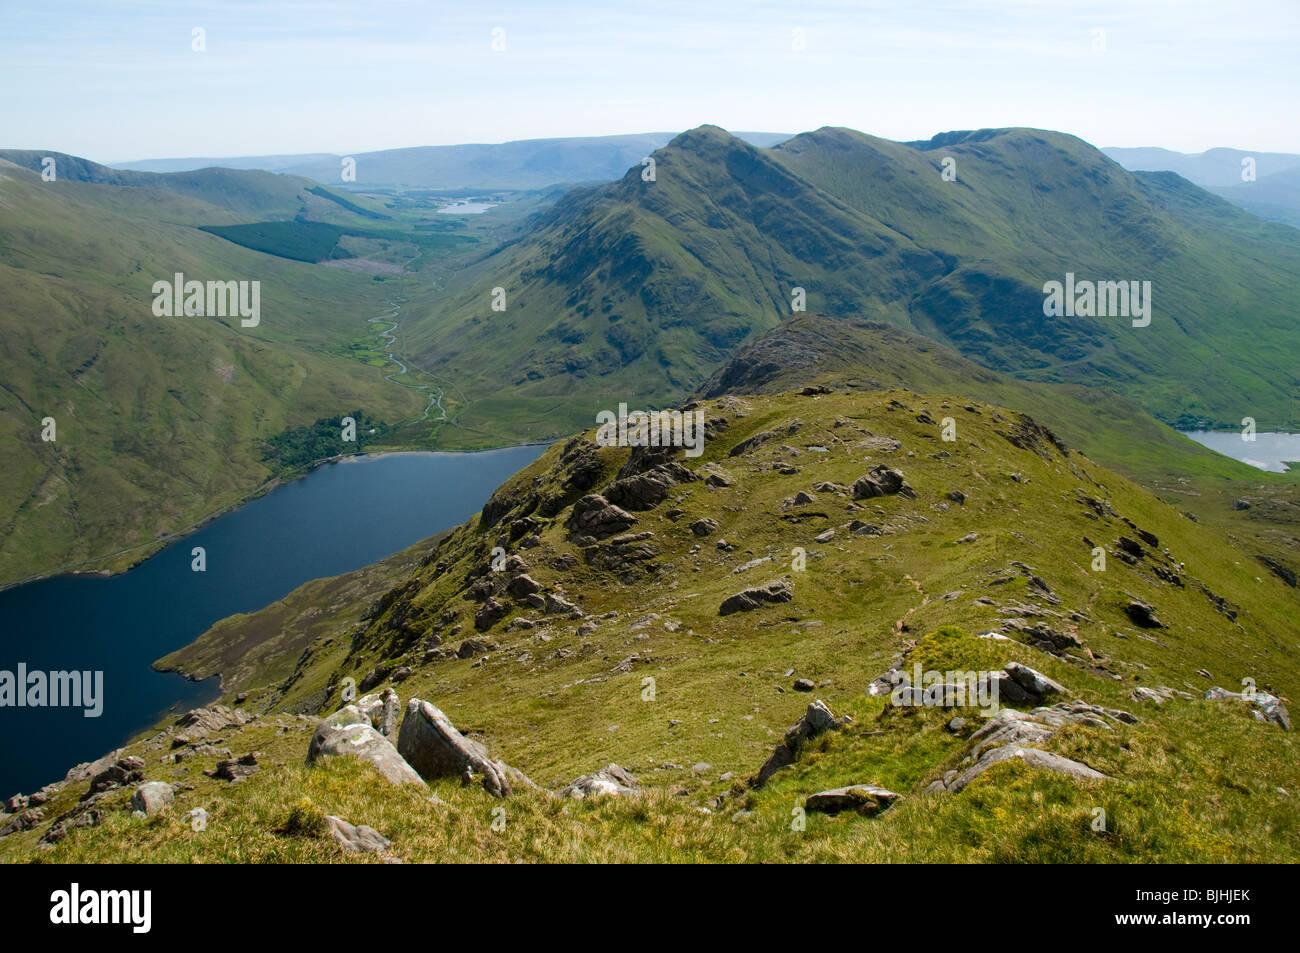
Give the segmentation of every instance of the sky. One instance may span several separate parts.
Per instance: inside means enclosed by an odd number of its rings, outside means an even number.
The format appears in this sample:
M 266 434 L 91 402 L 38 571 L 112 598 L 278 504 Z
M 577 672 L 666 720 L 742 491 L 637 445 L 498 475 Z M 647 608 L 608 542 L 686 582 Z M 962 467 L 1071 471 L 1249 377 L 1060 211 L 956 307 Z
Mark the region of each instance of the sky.
M 105 162 L 180 156 L 220 157 L 320 152 L 343 154 L 410 146 L 681 130 L 709 122 L 736 131 L 798 132 L 834 124 L 897 140 L 923 139 L 947 130 L 1030 125 L 1073 133 L 1099 147 L 1155 145 L 1190 153 L 1221 146 L 1300 153 L 1300 0 L 1099 0 L 1092 2 L 1013 0 L 708 0 L 441 2 L 421 0 L 42 0 L 0 0 L 0 147 L 58 150 Z

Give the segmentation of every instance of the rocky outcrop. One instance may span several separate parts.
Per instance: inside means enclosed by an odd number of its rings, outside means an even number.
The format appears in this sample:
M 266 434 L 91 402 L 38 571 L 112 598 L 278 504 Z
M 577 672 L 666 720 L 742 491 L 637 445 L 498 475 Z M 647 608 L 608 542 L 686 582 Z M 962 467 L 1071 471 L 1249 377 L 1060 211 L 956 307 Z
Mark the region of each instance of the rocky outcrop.
M 1014 757 L 1032 767 L 1085 780 L 1108 780 L 1107 776 L 1087 765 L 1041 749 L 1037 746 L 1046 743 L 1062 726 L 1083 725 L 1105 731 L 1114 731 L 1113 723 L 1135 724 L 1138 720 L 1128 712 L 1100 707 L 1081 701 L 1072 701 L 1035 709 L 1028 713 L 1009 708 L 1001 709 L 969 738 L 970 749 L 963 763 L 926 787 L 928 793 L 957 793 L 993 766 Z
M 144 779 L 145 761 L 132 755 L 118 760 L 92 778 L 89 788 L 81 800 L 86 800 L 93 796 L 125 785 L 137 783 Z
M 505 797 L 513 793 L 513 785 L 519 783 L 531 786 L 531 782 L 518 771 L 491 757 L 483 745 L 462 735 L 442 711 L 430 703 L 413 697 L 408 704 L 398 735 L 397 751 L 422 778 L 458 777 L 467 783 L 478 778 L 485 791 L 496 797 Z
M 323 758 L 347 756 L 357 757 L 372 764 L 381 775 L 394 784 L 409 783 L 424 784 L 421 776 L 405 761 L 391 742 L 374 729 L 368 717 L 354 705 L 348 705 L 319 723 L 310 744 L 306 762 L 310 765 Z
M 676 462 L 669 462 L 654 467 L 644 472 L 621 478 L 612 483 L 603 491 L 603 495 L 609 503 L 635 511 L 648 510 L 661 503 L 675 486 L 698 480 L 698 476 L 686 466 Z
M 837 720 L 829 708 L 820 699 L 810 703 L 801 719 L 788 730 L 781 744 L 774 750 L 751 783 L 752 788 L 762 786 L 778 771 L 794 763 L 802 746 L 808 741 L 828 731 L 839 729 L 845 722 Z
M 854 499 L 858 500 L 890 495 L 899 494 L 910 499 L 916 496 L 915 491 L 907 484 L 901 471 L 882 464 L 873 468 L 854 483 L 852 489 Z
M 612 763 L 601 770 L 579 777 L 558 792 L 559 797 L 578 799 L 611 796 L 627 796 L 639 794 L 641 790 L 638 780 L 619 765 Z
M 948 783 L 946 789 L 948 793 L 957 793 L 994 765 L 1010 759 L 1019 759 L 1031 767 L 1084 780 L 1109 780 L 1107 776 L 1080 762 L 1043 750 L 1015 745 L 1008 745 L 988 750 L 977 762 Z
M 568 525 L 575 534 L 581 536 L 588 536 L 598 540 L 625 533 L 636 523 L 636 518 L 599 494 L 590 494 L 583 497 L 573 506 Z
M 885 810 L 902 797 L 882 787 L 868 784 L 858 784 L 819 792 L 808 796 L 805 801 L 805 807 L 807 811 L 835 814 L 848 810 L 867 817 L 874 816 Z
M 217 780 L 232 782 L 241 781 L 260 770 L 259 757 L 255 751 L 236 759 L 232 758 L 219 760 L 214 768 L 203 773 Z
M 1163 623 L 1158 619 L 1152 606 L 1139 600 L 1131 600 L 1125 608 L 1126 614 L 1136 625 L 1146 628 L 1164 628 Z
M 1288 709 L 1278 697 L 1268 693 L 1257 691 L 1234 693 L 1217 686 L 1206 691 L 1203 700 L 1233 700 L 1250 704 L 1252 708 L 1251 714 L 1261 722 L 1276 724 L 1286 731 L 1292 730 Z
M 190 710 L 176 722 L 176 731 L 190 739 L 201 738 L 213 733 L 243 726 L 251 720 L 250 716 L 242 710 L 220 705 L 215 705 L 208 708 Z
M 785 580 L 774 580 L 764 585 L 744 590 L 724 600 L 719 609 L 719 614 L 723 616 L 743 611 L 751 611 L 767 604 L 789 602 L 794 598 L 791 584 Z

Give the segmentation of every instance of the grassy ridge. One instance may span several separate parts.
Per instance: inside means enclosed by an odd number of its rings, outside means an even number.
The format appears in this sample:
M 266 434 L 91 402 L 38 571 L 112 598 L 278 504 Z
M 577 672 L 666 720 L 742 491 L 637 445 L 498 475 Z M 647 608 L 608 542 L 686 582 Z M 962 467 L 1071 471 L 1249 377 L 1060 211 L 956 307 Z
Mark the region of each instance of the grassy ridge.
M 188 761 L 184 809 L 203 805 L 214 821 L 200 838 L 171 815 L 141 823 L 111 809 L 102 826 L 75 832 L 40 860 L 90 862 L 112 859 L 304 861 L 346 859 L 326 841 L 288 821 L 328 812 L 379 828 L 402 860 L 1228 862 L 1300 858 L 1300 825 L 1288 792 L 1299 783 L 1293 735 L 1252 719 L 1244 708 L 1199 698 L 1212 683 L 1236 688 L 1243 677 L 1287 698 L 1300 686 L 1294 594 L 1275 579 L 1259 577 L 1245 554 L 1143 489 L 1074 453 L 1065 454 L 1016 414 L 964 398 L 893 392 L 723 397 L 702 404 L 716 434 L 691 470 L 727 474 L 731 487 L 680 483 L 659 506 L 637 512 L 633 532 L 650 531 L 654 555 L 621 570 L 590 561 L 565 528 L 569 510 L 537 502 L 603 488 L 629 461 L 629 450 L 561 443 L 498 490 L 483 517 L 411 552 L 415 565 L 383 567 L 373 579 L 395 580 L 389 595 L 367 607 L 360 574 L 306 586 L 274 608 L 223 623 L 223 640 L 312 637 L 307 649 L 274 643 L 238 676 L 252 686 L 258 665 L 272 679 L 248 698 L 260 721 L 226 736 L 231 749 L 263 751 L 262 770 L 240 786 L 214 782 L 199 773 L 210 759 Z M 414 668 L 396 690 L 433 700 L 463 730 L 548 788 L 615 760 L 641 777 L 649 792 L 629 801 L 571 804 L 528 793 L 502 803 L 451 779 L 433 784 L 439 800 L 389 787 L 358 763 L 301 766 L 312 724 L 287 713 L 337 707 L 342 676 L 360 678 L 378 664 Z M 905 651 L 928 668 L 988 669 L 1017 659 L 1058 680 L 1077 698 L 1136 714 L 1136 725 L 1067 727 L 1043 745 L 1115 779 L 1081 783 L 1013 763 L 997 766 L 956 796 L 922 791 L 966 751 L 962 737 L 943 728 L 953 711 L 898 709 L 863 694 L 867 684 Z M 590 622 L 547 615 L 501 594 L 510 611 L 477 633 L 467 586 L 488 573 L 489 549 L 503 540 L 543 588 L 577 602 Z M 757 792 L 743 786 L 811 699 L 790 689 L 797 676 L 813 680 L 818 697 L 854 722 L 804 748 L 797 762 Z M 881 783 L 906 797 L 879 818 L 808 816 L 805 831 L 792 827 L 792 813 L 812 791 L 847 783 Z M 916 494 L 855 501 L 819 484 L 847 485 L 877 462 L 900 468 Z M 794 585 L 792 602 L 720 617 L 720 601 L 742 588 L 784 575 Z M 1112 550 L 1131 523 L 1160 540 L 1137 566 L 1112 557 L 1103 571 L 1093 569 L 1090 541 Z M 1009 621 L 1041 622 L 1076 634 L 1082 644 L 1053 656 L 1025 643 Z M 471 634 L 496 645 L 486 654 L 463 659 L 423 654 L 436 635 L 450 648 Z M 1153 604 L 1165 628 L 1140 630 L 1123 609 L 1135 597 Z M 1130 699 L 1133 687 L 1165 685 L 1188 693 L 1159 706 Z M 40 829 L 0 842 L 9 859 L 27 857 Z M 600 467 L 575 486 L 570 465 L 576 453 L 595 453 Z M 531 546 L 517 543 L 512 523 L 528 514 L 539 521 Z M 1183 582 L 1177 586 L 1152 574 L 1166 549 Z M 688 526 L 703 516 L 718 521 L 717 531 L 700 538 Z M 958 440 L 942 441 L 937 421 L 954 417 Z M 165 734 L 132 747 L 146 754 L 167 748 Z M 854 518 L 877 525 L 872 536 L 847 531 Z M 1012 634 L 1008 643 L 974 637 L 992 628 Z M 816 498 L 804 507 L 787 503 L 801 489 Z M 765 432 L 776 435 L 733 455 L 744 442 Z M 1093 830 L 1097 806 L 1107 811 L 1107 829 Z M 806 569 L 791 566 L 795 546 L 806 551 Z M 1099 517 L 1079 494 L 1108 503 Z M 1235 619 L 1216 608 L 1206 589 L 1235 611 Z M 506 809 L 504 831 L 491 826 L 498 806 Z M 1048 589 L 1038 588 L 1016 564 L 1022 561 Z

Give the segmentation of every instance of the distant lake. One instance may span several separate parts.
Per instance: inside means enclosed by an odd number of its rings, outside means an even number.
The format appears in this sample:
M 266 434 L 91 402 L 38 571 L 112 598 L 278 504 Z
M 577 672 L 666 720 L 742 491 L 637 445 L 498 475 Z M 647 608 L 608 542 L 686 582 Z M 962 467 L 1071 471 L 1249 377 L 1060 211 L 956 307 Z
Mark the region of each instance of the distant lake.
M 480 214 L 501 204 L 475 201 L 460 201 L 437 210 L 440 214 Z
M 16 672 L 21 661 L 29 671 L 103 671 L 104 707 L 99 718 L 84 717 L 82 709 L 0 707 L 0 799 L 60 779 L 77 763 L 100 757 L 154 722 L 173 707 L 182 712 L 217 698 L 217 678 L 200 683 L 150 669 L 152 661 L 193 641 L 217 621 L 235 613 L 260 610 L 307 581 L 361 568 L 473 516 L 501 483 L 539 457 L 545 447 L 527 446 L 475 453 L 405 453 L 358 457 L 324 466 L 225 515 L 126 573 L 110 577 L 80 576 L 42 580 L 0 592 L 0 671 Z M 206 549 L 206 573 L 191 571 L 192 548 Z M 148 778 L 170 780 L 155 762 L 149 765 Z
M 1186 436 L 1217 452 L 1266 471 L 1284 472 L 1289 469 L 1287 463 L 1300 462 L 1300 434 L 1273 432 L 1256 432 L 1254 441 L 1243 440 L 1240 431 L 1186 431 Z

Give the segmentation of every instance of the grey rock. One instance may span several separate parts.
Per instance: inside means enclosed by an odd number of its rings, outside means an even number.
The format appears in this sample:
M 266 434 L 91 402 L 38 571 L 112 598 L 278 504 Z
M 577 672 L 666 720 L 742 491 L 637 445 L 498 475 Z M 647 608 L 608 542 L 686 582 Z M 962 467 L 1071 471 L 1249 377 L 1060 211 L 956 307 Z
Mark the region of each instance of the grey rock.
M 1011 662 L 1004 666 L 1004 671 L 1021 687 L 1027 692 L 1038 698 L 1045 698 L 1054 694 L 1066 694 L 1066 689 L 1059 683 L 1029 667 L 1015 662 Z
M 569 526 L 576 534 L 593 537 L 598 540 L 625 532 L 636 523 L 636 518 L 599 494 L 589 494 L 574 504 L 569 522 Z
M 127 756 L 116 761 L 93 778 L 87 792 L 83 795 L 82 800 L 86 800 L 93 795 L 129 784 L 137 783 L 143 780 L 145 765 L 143 759 L 133 756 Z
M 796 691 L 810 692 L 814 690 L 815 686 L 812 680 L 805 678 L 800 678 L 795 681 L 793 686 Z
M 908 498 L 915 498 L 915 492 L 906 482 L 901 471 L 882 464 L 873 468 L 853 484 L 853 496 L 854 500 L 871 498 L 888 495 L 900 494 Z
M 1133 600 L 1128 603 L 1125 610 L 1130 619 L 1137 625 L 1146 628 L 1164 628 L 1163 623 L 1156 617 L 1155 610 L 1152 606 L 1138 600 Z
M 306 763 L 313 764 L 322 758 L 346 756 L 357 757 L 374 765 L 381 775 L 394 784 L 408 783 L 425 784 L 419 774 L 405 761 L 391 742 L 377 731 L 356 706 L 347 706 L 320 722 L 311 741 Z
M 558 792 L 560 797 L 576 799 L 581 799 L 608 796 L 626 796 L 639 794 L 641 790 L 638 780 L 617 764 L 611 763 L 603 769 L 578 778 Z
M 334 815 L 326 815 L 326 821 L 330 837 L 348 852 L 361 853 L 378 853 L 390 846 L 390 841 L 373 828 L 365 825 L 356 826 Z
M 1254 709 L 1253 713 L 1258 720 L 1279 725 L 1283 730 L 1291 731 L 1291 724 L 1287 708 L 1278 697 L 1268 693 L 1258 691 L 1238 693 L 1231 692 L 1217 686 L 1206 691 L 1203 700 L 1234 700 L 1250 703 Z
M 381 694 L 366 695 L 354 704 L 379 733 L 391 741 L 395 736 L 401 713 L 400 699 L 396 691 L 390 687 Z
M 708 517 L 704 517 L 691 523 L 689 528 L 695 536 L 702 537 L 709 535 L 717 531 L 720 525 L 717 520 Z
M 868 784 L 858 784 L 819 792 L 808 796 L 805 802 L 805 810 L 834 814 L 846 810 L 850 810 L 864 816 L 875 816 L 889 807 L 902 796 L 881 787 Z
M 801 719 L 788 730 L 782 742 L 762 766 L 751 786 L 758 787 L 766 783 L 769 778 L 779 770 L 794 763 L 800 749 L 808 741 L 830 730 L 837 730 L 841 724 L 822 700 L 816 700 L 810 704 Z
M 1019 759 L 1031 767 L 1083 780 L 1110 780 L 1107 776 L 1084 764 L 1049 752 L 1016 744 L 1012 744 L 987 750 L 976 763 L 952 780 L 946 787 L 948 793 L 957 793 L 996 764 L 1012 759 Z
M 793 592 L 790 582 L 783 580 L 773 580 L 763 586 L 750 588 L 727 598 L 720 606 L 719 614 L 724 616 L 742 611 L 752 611 L 766 604 L 788 602 L 793 599 Z
M 154 815 L 164 810 L 174 802 L 175 793 L 170 784 L 156 781 L 142 783 L 133 793 L 130 802 L 130 810 L 141 812 L 148 816 Z
M 486 640 L 471 637 L 462 641 L 456 651 L 456 657 L 463 659 L 473 658 L 494 651 L 499 647 L 494 643 Z
M 485 791 L 496 797 L 504 797 L 513 793 L 512 782 L 521 781 L 531 785 L 523 775 L 499 761 L 492 759 L 483 745 L 462 735 L 442 711 L 430 703 L 413 697 L 408 704 L 398 735 L 397 751 L 422 778 L 458 777 L 467 782 L 478 776 Z
M 207 775 L 216 779 L 232 782 L 241 781 L 259 770 L 258 755 L 254 752 L 245 755 L 237 759 L 225 759 L 218 761 L 214 769 L 203 772 Z

